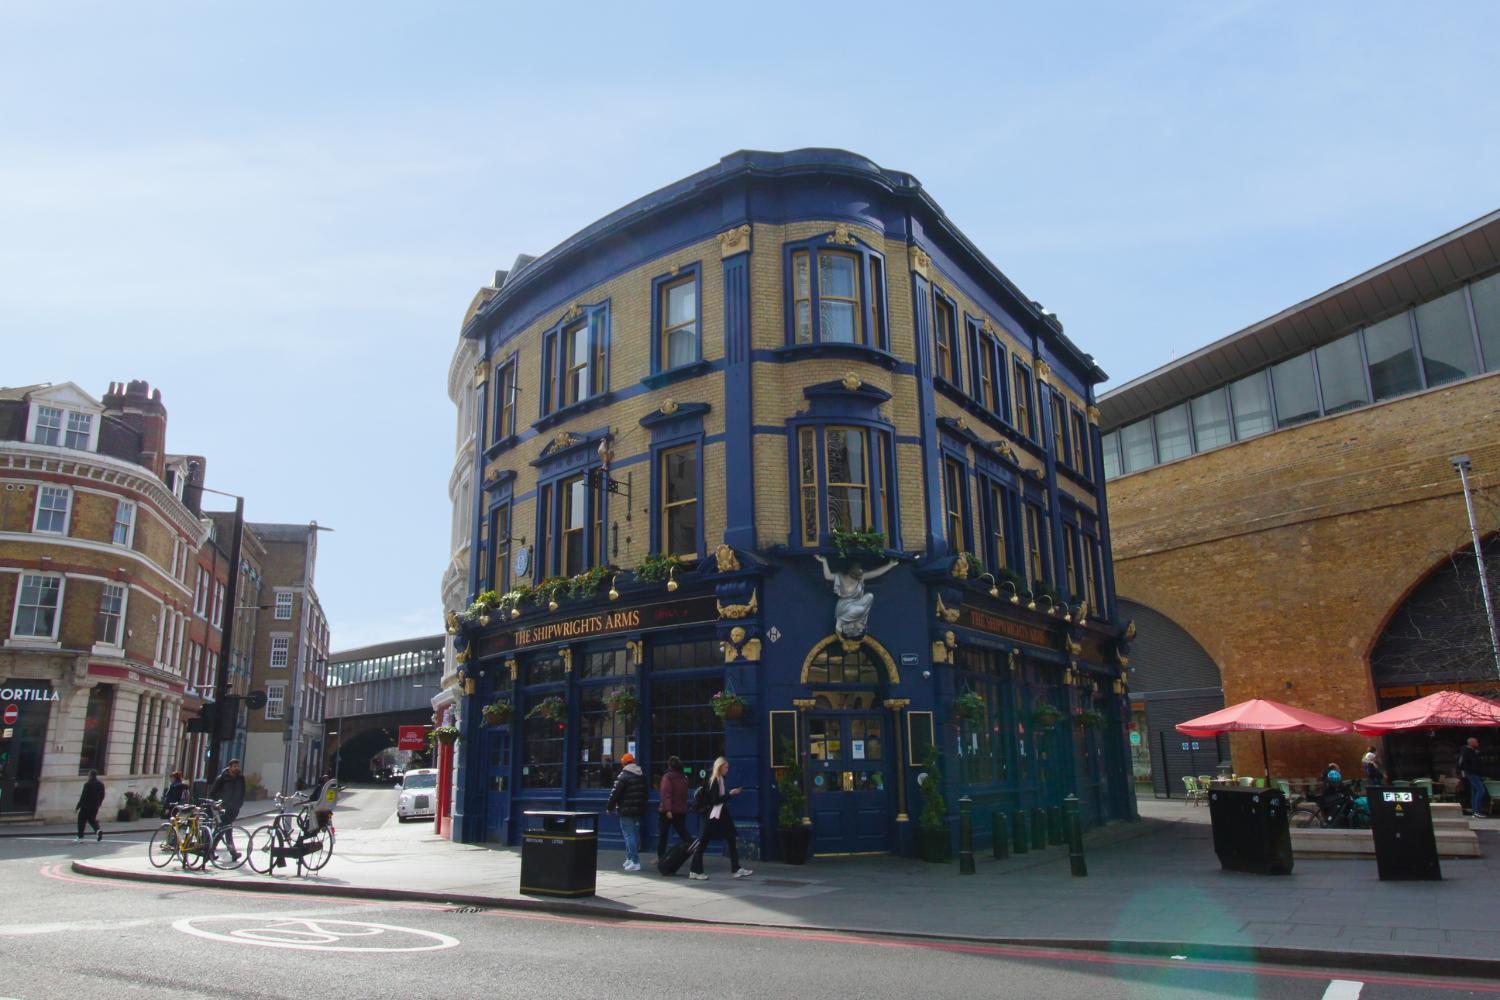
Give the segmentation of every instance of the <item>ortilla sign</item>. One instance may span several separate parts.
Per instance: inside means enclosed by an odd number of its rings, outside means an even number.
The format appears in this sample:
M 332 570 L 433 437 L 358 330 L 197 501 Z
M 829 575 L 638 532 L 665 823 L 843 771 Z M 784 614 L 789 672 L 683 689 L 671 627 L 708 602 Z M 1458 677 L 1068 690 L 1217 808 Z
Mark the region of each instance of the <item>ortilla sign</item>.
M 504 652 L 543 645 L 629 633 L 643 632 L 681 625 L 703 624 L 717 621 L 719 616 L 715 597 L 708 595 L 621 608 L 615 608 L 518 627 L 514 630 L 481 637 L 475 642 L 475 654 L 481 658 Z
M 55 702 L 60 700 L 58 692 L 50 688 L 50 682 L 33 682 L 16 680 L 0 682 L 0 701 L 12 702 L 35 701 L 50 701 Z M 17 684 L 36 684 L 40 686 L 17 687 Z

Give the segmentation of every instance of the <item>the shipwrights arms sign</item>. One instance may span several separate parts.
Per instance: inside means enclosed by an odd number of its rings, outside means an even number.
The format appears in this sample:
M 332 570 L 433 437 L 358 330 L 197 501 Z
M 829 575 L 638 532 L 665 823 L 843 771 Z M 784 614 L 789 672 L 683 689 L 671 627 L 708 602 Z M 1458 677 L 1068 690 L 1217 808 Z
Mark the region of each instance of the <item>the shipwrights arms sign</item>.
M 716 622 L 719 616 L 714 596 L 709 595 L 622 608 L 613 608 L 520 626 L 513 630 L 479 638 L 475 645 L 477 656 L 481 658 L 498 653 L 556 643 L 590 639 L 617 634 L 642 632 L 670 627 Z

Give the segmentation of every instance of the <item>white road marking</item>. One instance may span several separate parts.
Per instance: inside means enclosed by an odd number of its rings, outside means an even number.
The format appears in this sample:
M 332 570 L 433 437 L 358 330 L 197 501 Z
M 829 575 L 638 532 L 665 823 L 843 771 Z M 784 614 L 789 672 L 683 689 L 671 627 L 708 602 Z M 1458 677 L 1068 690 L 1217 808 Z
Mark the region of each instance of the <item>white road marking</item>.
M 41 923 L 22 925 L 0 925 L 0 937 L 36 935 L 63 932 L 94 931 L 107 931 L 147 925 L 157 921 L 156 919 L 146 918 L 114 921 L 93 920 Z
M 1323 1000 L 1358 1000 L 1364 984 L 1360 981 L 1342 980 L 1331 980 L 1323 996 Z
M 328 919 L 311 919 L 295 916 L 255 914 L 229 914 L 216 916 L 183 918 L 174 922 L 172 927 L 181 932 L 219 942 L 301 950 L 378 953 L 435 951 L 459 946 L 458 939 L 437 932 L 369 922 Z M 210 923 L 228 924 L 224 930 L 211 930 L 196 925 Z

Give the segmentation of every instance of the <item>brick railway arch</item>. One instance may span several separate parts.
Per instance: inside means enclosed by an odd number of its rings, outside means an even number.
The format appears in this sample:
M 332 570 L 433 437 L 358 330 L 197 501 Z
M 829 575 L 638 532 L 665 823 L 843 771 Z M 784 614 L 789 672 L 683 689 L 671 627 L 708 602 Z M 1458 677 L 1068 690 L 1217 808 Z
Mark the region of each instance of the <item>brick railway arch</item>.
M 1230 757 L 1226 738 L 1183 738 L 1174 728 L 1181 722 L 1225 707 L 1221 671 L 1216 661 L 1190 633 L 1170 617 L 1143 603 L 1122 595 L 1117 599 L 1119 619 L 1135 621 L 1137 633 L 1131 644 L 1130 665 L 1132 766 L 1138 783 L 1148 774 L 1155 796 L 1178 797 L 1185 791 L 1181 777 L 1213 772 L 1220 761 Z

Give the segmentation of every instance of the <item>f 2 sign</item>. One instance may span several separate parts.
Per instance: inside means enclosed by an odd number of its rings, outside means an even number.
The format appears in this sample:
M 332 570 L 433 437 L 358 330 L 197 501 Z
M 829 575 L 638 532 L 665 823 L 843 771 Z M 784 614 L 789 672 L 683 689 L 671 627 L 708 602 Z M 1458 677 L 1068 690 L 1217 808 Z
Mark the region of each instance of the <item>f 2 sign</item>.
M 399 726 L 397 749 L 402 750 L 420 751 L 426 749 L 426 734 L 428 727 L 417 725 L 415 726 Z

